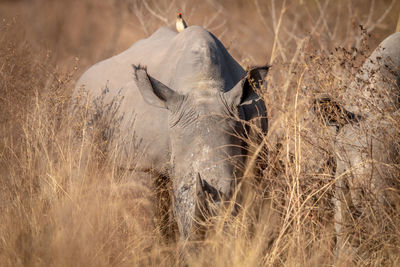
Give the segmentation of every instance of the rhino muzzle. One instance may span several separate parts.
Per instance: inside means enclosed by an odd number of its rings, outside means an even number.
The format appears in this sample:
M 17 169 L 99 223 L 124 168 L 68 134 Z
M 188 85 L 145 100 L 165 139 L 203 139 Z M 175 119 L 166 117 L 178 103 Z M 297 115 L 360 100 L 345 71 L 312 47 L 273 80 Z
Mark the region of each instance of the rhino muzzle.
M 180 233 L 182 238 L 194 240 L 201 238 L 201 237 L 204 232 L 204 222 L 209 218 L 217 215 L 222 203 L 223 203 L 228 199 L 227 195 L 217 189 L 213 186 L 209 184 L 206 180 L 201 178 L 200 174 L 198 172 L 195 183 L 187 184 L 183 184 L 176 189 L 175 196 L 175 202 L 174 204 L 175 208 L 174 212 L 179 226 Z

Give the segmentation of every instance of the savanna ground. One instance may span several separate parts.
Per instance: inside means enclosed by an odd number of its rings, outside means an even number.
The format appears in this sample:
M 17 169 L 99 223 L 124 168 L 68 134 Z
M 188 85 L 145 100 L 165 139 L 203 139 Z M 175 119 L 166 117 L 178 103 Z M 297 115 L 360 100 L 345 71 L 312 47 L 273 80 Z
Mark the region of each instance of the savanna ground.
M 400 209 L 396 203 L 379 214 L 372 212 L 354 219 L 349 231 L 356 241 L 360 251 L 356 256 L 335 258 L 334 206 L 333 202 L 335 186 L 333 151 L 334 130 L 324 124 L 311 108 L 314 98 L 327 95 L 340 102 L 347 98 L 340 90 L 350 83 L 362 62 L 380 41 L 395 31 L 400 12 L 400 2 L 393 0 L 316 1 L 308 0 L 277 1 L 273 0 L 236 1 L 218 0 L 196 1 L 76 0 L 54 1 L 46 0 L 4 1 L 0 1 L 0 128 L 0 266 L 116 266 L 149 265 L 166 266 L 187 264 L 191 266 L 241 266 L 278 265 L 295 266 L 400 265 Z M 254 177 L 250 175 L 244 180 L 247 196 L 237 217 L 221 215 L 215 218 L 204 240 L 196 243 L 196 252 L 183 257 L 173 221 L 168 219 L 168 181 L 153 182 L 120 169 L 115 157 L 104 151 L 104 141 L 100 135 L 88 135 L 85 126 L 89 123 L 84 112 L 71 116 L 71 96 L 76 79 L 91 65 L 127 48 L 136 41 L 149 35 L 162 25 L 173 27 L 177 11 L 182 12 L 189 25 L 202 25 L 216 35 L 243 67 L 267 63 L 272 64 L 267 87 L 262 92 L 269 111 L 269 133 L 260 144 L 253 144 L 260 156 L 257 166 L 267 166 Z M 390 127 L 400 132 L 400 120 L 393 119 Z M 399 165 L 392 163 L 393 175 L 398 177 Z M 88 154 L 85 162 L 82 154 Z

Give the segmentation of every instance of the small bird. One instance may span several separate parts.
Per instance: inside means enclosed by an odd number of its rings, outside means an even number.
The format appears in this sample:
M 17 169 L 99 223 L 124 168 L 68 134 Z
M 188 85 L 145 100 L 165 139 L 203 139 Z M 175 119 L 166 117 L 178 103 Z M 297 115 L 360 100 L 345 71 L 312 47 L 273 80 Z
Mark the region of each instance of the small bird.
M 176 28 L 178 32 L 180 32 L 184 30 L 186 27 L 187 29 L 187 25 L 185 21 L 182 17 L 182 14 L 179 12 L 177 16 L 176 23 Z

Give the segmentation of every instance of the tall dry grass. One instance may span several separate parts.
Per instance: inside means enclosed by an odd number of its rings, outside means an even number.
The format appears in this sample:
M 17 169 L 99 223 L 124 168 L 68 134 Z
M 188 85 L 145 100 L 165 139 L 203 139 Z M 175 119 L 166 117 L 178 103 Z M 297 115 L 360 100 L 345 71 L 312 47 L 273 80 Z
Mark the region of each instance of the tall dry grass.
M 325 118 L 313 110 L 315 98 L 328 95 L 339 102 L 346 102 L 346 96 L 340 90 L 350 83 L 362 63 L 378 42 L 395 30 L 400 8 L 396 1 L 251 1 L 207 1 L 200 3 L 193 1 L 70 1 L 8 1 L 0 3 L 0 14 L 4 19 L 0 31 L 1 116 L 0 149 L 0 266 L 74 266 L 187 265 L 191 266 L 326 265 L 399 265 L 399 234 L 400 216 L 398 202 L 378 213 L 374 209 L 369 217 L 355 217 L 348 233 L 358 241 L 359 252 L 356 256 L 335 258 L 334 203 L 335 177 L 334 150 L 335 128 L 326 124 Z M 249 172 L 243 184 L 246 194 L 235 218 L 224 213 L 205 222 L 209 229 L 204 240 L 188 244 L 179 243 L 169 208 L 168 181 L 155 181 L 121 169 L 105 151 L 99 125 L 90 125 L 97 134 L 89 135 L 86 129 L 89 124 L 85 109 L 72 116 L 70 109 L 72 91 L 75 81 L 87 66 L 126 48 L 135 41 L 149 35 L 161 25 L 173 25 L 175 12 L 182 10 L 190 25 L 203 25 L 215 33 L 243 66 L 268 62 L 272 64 L 267 87 L 262 92 L 269 111 L 269 133 L 261 142 L 251 144 L 258 157 L 255 167 L 267 166 L 258 172 Z M 399 119 L 390 121 L 390 127 L 400 132 Z M 394 162 L 391 166 L 394 176 L 400 166 Z M 185 252 L 183 245 L 194 249 Z M 395 185 L 391 190 L 398 195 Z

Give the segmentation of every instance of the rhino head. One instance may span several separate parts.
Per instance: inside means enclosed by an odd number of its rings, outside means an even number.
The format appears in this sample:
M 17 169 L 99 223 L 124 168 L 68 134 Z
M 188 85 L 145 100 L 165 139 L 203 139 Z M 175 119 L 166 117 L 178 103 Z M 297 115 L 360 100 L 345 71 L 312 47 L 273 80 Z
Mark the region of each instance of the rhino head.
M 161 108 L 165 108 L 168 113 L 169 136 L 170 140 L 172 178 L 174 199 L 174 214 L 178 224 L 181 238 L 194 238 L 196 225 L 195 221 L 199 218 L 199 214 L 211 213 L 226 200 L 230 198 L 236 185 L 240 180 L 246 152 L 246 146 L 244 142 L 245 128 L 243 121 L 248 119 L 243 104 L 247 105 L 255 99 L 262 101 L 255 93 L 252 87 L 261 85 L 258 81 L 264 80 L 268 70 L 267 66 L 253 69 L 231 89 L 225 92 L 211 88 L 205 89 L 203 84 L 199 90 L 197 84 L 186 94 L 178 93 L 148 74 L 146 68 L 139 66 L 133 66 L 134 72 L 134 79 L 144 99 L 149 104 Z

